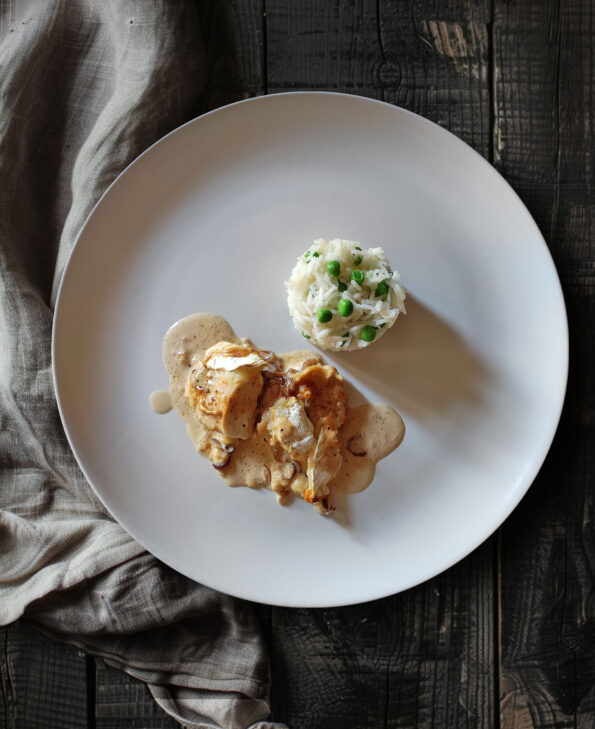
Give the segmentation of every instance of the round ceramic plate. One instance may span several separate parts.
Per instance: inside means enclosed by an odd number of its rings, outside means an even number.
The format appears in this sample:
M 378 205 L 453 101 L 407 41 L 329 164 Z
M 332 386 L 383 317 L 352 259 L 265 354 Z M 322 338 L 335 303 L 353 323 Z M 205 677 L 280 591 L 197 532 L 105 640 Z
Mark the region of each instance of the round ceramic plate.
M 384 103 L 340 94 L 298 93 L 261 97 L 219 109 L 179 128 L 145 152 L 110 187 L 85 224 L 69 262 L 57 300 L 53 347 L 55 383 L 61 415 L 70 443 L 89 482 L 115 518 L 153 554 L 184 574 L 219 590 L 256 601 L 291 606 L 330 606 L 359 602 L 398 592 L 441 572 L 473 550 L 501 524 L 530 486 L 549 448 L 560 415 L 567 375 L 567 324 L 559 280 L 547 248 L 532 218 L 511 188 L 479 155 L 446 131 L 416 115 Z M 402 414 L 407 430 L 402 446 L 379 464 L 373 484 L 360 494 L 339 498 L 336 515 L 326 519 L 299 500 L 280 507 L 271 491 L 228 487 L 205 459 L 195 452 L 176 411 L 159 417 L 148 406 L 150 392 L 168 386 L 161 356 L 162 337 L 173 322 L 193 312 L 209 311 L 226 317 L 237 333 L 278 352 L 309 347 L 289 320 L 284 284 L 297 258 L 317 237 L 352 239 L 365 247 L 382 246 L 408 290 L 407 312 L 377 344 L 366 350 L 327 357 L 348 379 L 354 405 L 366 400 L 390 403 Z

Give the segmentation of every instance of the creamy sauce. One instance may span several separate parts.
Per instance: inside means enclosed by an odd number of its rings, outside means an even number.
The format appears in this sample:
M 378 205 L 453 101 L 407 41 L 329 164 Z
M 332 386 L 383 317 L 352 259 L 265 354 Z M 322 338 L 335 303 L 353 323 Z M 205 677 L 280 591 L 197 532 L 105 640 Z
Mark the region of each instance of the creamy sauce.
M 167 333 L 163 343 L 163 360 L 170 379 L 169 392 L 157 391 L 151 395 L 150 402 L 155 412 L 164 413 L 175 407 L 185 421 L 188 433 L 196 449 L 207 457 L 211 447 L 210 437 L 212 433 L 196 418 L 185 394 L 186 383 L 193 368 L 199 365 L 207 349 L 219 341 L 238 342 L 237 337 L 226 320 L 219 316 L 200 312 L 185 318 L 173 325 Z M 399 415 L 390 406 L 381 404 L 369 404 L 353 409 L 348 408 L 345 422 L 339 431 L 344 462 L 329 488 L 352 493 L 362 491 L 371 483 L 374 477 L 376 463 L 399 445 L 404 435 L 404 425 Z M 218 470 L 221 476 L 232 486 L 246 485 L 253 488 L 267 487 L 277 491 L 281 501 L 286 497 L 291 481 L 294 491 L 305 490 L 308 484 L 305 474 L 296 474 L 294 468 L 277 461 L 269 444 L 255 429 L 254 434 L 245 440 L 235 439 L 232 455 L 227 464 Z M 307 360 L 322 362 L 321 358 L 313 351 L 296 351 L 278 356 L 286 371 L 291 369 L 300 370 Z
M 373 480 L 377 462 L 391 453 L 402 442 L 405 432 L 405 426 L 399 414 L 391 407 L 385 404 L 368 404 L 348 410 L 346 422 L 339 431 L 343 456 L 342 466 L 335 480 L 334 489 L 350 493 L 362 492 Z

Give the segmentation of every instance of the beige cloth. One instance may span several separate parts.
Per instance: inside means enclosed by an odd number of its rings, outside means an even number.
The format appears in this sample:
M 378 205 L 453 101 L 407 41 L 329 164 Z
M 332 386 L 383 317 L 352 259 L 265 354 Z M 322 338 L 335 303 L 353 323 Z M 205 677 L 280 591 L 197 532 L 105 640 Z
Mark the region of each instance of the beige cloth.
M 110 663 L 147 682 L 157 701 L 170 713 L 190 727 L 268 728 L 268 666 L 261 636 L 250 606 L 183 578 L 145 552 L 109 515 L 91 492 L 70 452 L 59 420 L 52 385 L 50 350 L 53 298 L 75 236 L 95 202 L 122 169 L 156 139 L 190 117 L 203 83 L 205 71 L 195 7 L 185 0 L 0 0 L 0 465 L 0 624 L 7 624 L 25 615 L 52 633 L 105 658 Z

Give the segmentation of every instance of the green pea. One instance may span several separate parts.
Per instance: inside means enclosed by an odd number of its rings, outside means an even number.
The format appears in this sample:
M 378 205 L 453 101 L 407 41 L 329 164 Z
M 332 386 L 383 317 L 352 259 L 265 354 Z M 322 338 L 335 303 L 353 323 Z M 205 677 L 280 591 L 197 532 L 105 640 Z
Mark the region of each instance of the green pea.
M 317 314 L 318 321 L 321 323 L 325 323 L 329 322 L 332 318 L 332 312 L 327 308 L 319 308 Z
M 375 292 L 375 296 L 380 298 L 384 298 L 388 295 L 389 287 L 386 281 L 381 281 L 377 286 Z
M 362 262 L 363 258 L 361 255 L 358 255 L 354 256 L 354 263 L 355 265 L 359 265 Z
M 348 287 L 346 283 L 342 281 L 339 281 L 337 285 L 339 293 L 344 291 L 347 290 Z
M 309 339 L 310 339 L 310 336 L 308 335 L 302 330 L 301 333 L 304 338 Z
M 344 317 L 350 316 L 353 312 L 354 307 L 352 302 L 348 299 L 341 299 L 338 303 L 337 309 L 339 314 Z
M 337 260 L 333 260 L 328 262 L 326 268 L 329 275 L 335 277 L 339 276 L 340 270 L 340 264 Z
M 364 272 L 358 269 L 355 269 L 351 272 L 350 279 L 361 285 L 363 281 L 365 276 Z
M 363 327 L 360 335 L 362 340 L 367 342 L 371 342 L 375 339 L 376 333 L 376 329 L 372 326 L 368 325 Z

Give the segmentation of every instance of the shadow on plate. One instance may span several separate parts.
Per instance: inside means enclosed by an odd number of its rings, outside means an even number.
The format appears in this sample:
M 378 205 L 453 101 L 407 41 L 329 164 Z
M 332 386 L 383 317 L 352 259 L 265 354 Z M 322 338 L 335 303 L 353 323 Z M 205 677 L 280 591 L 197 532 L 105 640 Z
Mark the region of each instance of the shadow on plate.
M 393 328 L 379 342 L 364 350 L 335 355 L 325 352 L 324 356 L 332 360 L 359 383 L 375 391 L 379 400 L 392 404 L 401 414 L 422 422 L 440 415 L 445 416 L 452 408 L 462 406 L 473 408 L 482 406 L 481 386 L 489 376 L 485 365 L 456 331 L 446 322 L 414 298 L 407 296 L 407 315 L 399 317 Z

